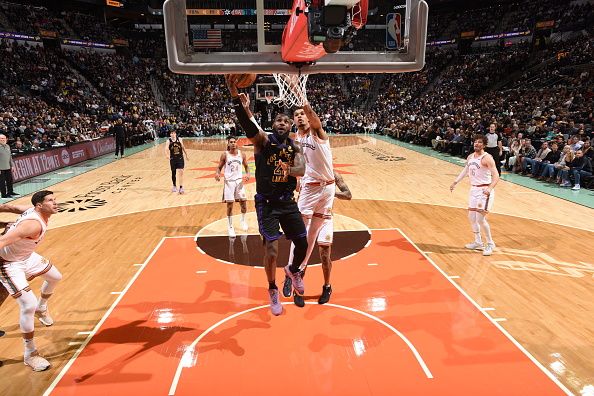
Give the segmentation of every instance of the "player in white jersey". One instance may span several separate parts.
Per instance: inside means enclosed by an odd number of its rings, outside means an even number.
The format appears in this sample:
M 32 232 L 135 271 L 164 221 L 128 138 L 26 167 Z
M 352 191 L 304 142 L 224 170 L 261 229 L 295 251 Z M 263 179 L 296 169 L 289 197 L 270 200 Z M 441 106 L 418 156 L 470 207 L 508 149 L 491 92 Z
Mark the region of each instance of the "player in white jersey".
M 468 156 L 465 167 L 449 188 L 452 192 L 456 185 L 468 174 L 471 186 L 469 196 L 468 215 L 475 238 L 474 242 L 468 244 L 464 247 L 474 250 L 483 250 L 483 255 L 488 256 L 492 254 L 495 244 L 492 238 L 491 233 L 490 226 L 487 221 L 486 217 L 492 208 L 495 196 L 494 188 L 499 180 L 499 174 L 497 170 L 495 162 L 492 156 L 484 151 L 487 143 L 487 138 L 482 135 L 474 137 L 474 152 Z M 487 243 L 483 246 L 481 235 L 481 228 L 484 230 Z
M 243 183 L 248 181 L 250 177 L 248 164 L 246 155 L 237 148 L 237 140 L 233 137 L 229 137 L 228 140 L 227 150 L 221 156 L 215 177 L 216 181 L 220 181 L 221 171 L 224 167 L 224 183 L 223 200 L 227 205 L 228 235 L 232 238 L 236 236 L 232 221 L 233 204 L 236 200 L 240 203 L 241 211 L 241 226 L 244 231 L 247 231 L 248 227 L 245 217 L 247 211 L 245 187 Z M 242 176 L 242 165 L 245 171 Z
M 40 356 L 34 342 L 34 319 L 36 315 L 42 324 L 49 327 L 54 323 L 48 311 L 47 303 L 62 275 L 47 259 L 34 252 L 38 244 L 43 240 L 50 216 L 56 213 L 58 209 L 54 195 L 51 191 L 40 191 L 32 195 L 33 208 L 19 207 L 23 212 L 16 222 L 11 225 L 4 235 L 0 236 L 0 281 L 12 297 L 16 299 L 20 307 L 20 329 L 23 334 L 24 346 L 24 363 L 34 371 L 42 371 L 49 368 L 50 364 L 47 360 Z M 44 280 L 41 289 L 41 295 L 38 301 L 30 287 L 28 281 L 40 275 Z
M 331 150 L 328 135 L 324 130 L 320 119 L 307 102 L 303 107 L 295 110 L 293 115 L 297 130 L 295 140 L 301 144 L 306 164 L 305 174 L 301 179 L 298 206 L 307 228 L 308 249 L 304 260 L 301 265 L 301 269 L 304 270 L 317 240 L 324 273 L 324 283 L 321 296 L 318 301 L 321 305 L 328 302 L 332 291 L 330 283 L 331 262 L 330 254 L 333 237 L 332 210 L 336 189 Z M 286 298 L 291 296 L 291 281 L 287 276 L 283 289 L 283 294 Z M 303 296 L 294 292 L 294 301 L 297 306 L 304 306 Z M 293 245 L 288 262 L 292 262 Z

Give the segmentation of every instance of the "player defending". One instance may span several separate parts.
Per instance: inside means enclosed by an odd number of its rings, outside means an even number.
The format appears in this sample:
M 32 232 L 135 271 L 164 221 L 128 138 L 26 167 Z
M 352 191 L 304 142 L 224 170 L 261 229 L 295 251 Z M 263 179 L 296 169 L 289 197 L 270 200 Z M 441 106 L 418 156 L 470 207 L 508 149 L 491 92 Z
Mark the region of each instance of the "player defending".
M 499 180 L 499 174 L 497 170 L 495 162 L 492 156 L 484 151 L 487 141 L 486 136 L 479 135 L 474 137 L 474 152 L 468 156 L 465 167 L 449 188 L 452 192 L 456 185 L 468 174 L 471 186 L 469 196 L 468 215 L 475 238 L 475 241 L 464 246 L 468 249 L 477 250 L 483 250 L 483 256 L 490 256 L 495 248 L 495 244 L 492 238 L 491 233 L 490 226 L 487 221 L 486 216 L 492 208 L 495 196 L 494 189 Z M 484 231 L 487 242 L 483 249 L 483 243 L 481 237 L 481 226 Z
M 241 209 L 241 226 L 243 231 L 247 231 L 248 227 L 245 217 L 247 210 L 246 200 L 247 200 L 243 181 L 247 182 L 250 177 L 246 154 L 237 149 L 237 140 L 233 137 L 228 137 L 227 151 L 221 154 L 219 163 L 215 177 L 216 181 L 220 181 L 221 171 L 224 166 L 224 185 L 223 200 L 227 205 L 228 235 L 232 238 L 236 236 L 233 225 L 232 220 L 233 205 L 234 201 L 239 201 Z M 242 178 L 242 165 L 245 172 Z
M 18 211 L 22 213 L 16 222 L 11 225 L 5 234 L 0 237 L 0 280 L 11 296 L 15 298 L 20 307 L 20 329 L 23 334 L 24 348 L 24 363 L 34 371 L 44 371 L 50 367 L 50 363 L 38 353 L 34 340 L 34 317 L 37 316 L 42 324 L 49 327 L 54 323 L 48 311 L 47 303 L 58 283 L 62 278 L 61 273 L 45 258 L 34 252 L 39 243 L 43 240 L 49 219 L 58 209 L 54 195 L 51 191 L 41 191 L 34 193 L 31 199 L 33 207 L 18 206 Z M 41 297 L 38 301 L 27 282 L 40 275 L 44 280 L 41 289 Z
M 306 162 L 305 173 L 300 183 L 300 192 L 298 205 L 308 231 L 308 249 L 300 270 L 304 270 L 317 240 L 324 269 L 325 283 L 322 290 L 322 294 L 318 302 L 322 304 L 329 301 L 331 290 L 329 279 L 331 265 L 330 256 L 330 247 L 332 243 L 332 210 L 335 193 L 335 177 L 333 167 L 331 150 L 327 133 L 323 129 L 321 121 L 308 102 L 303 107 L 295 110 L 293 114 L 294 121 L 297 126 L 296 140 L 301 144 Z M 291 294 L 291 280 L 286 277 L 282 293 L 288 298 Z M 305 305 L 302 295 L 294 294 L 294 303 L 301 308 Z M 325 233 L 319 232 L 325 227 Z
M 329 301 L 332 290 L 330 282 L 330 278 L 332 267 L 331 250 L 333 239 L 333 219 L 331 215 L 330 219 L 325 219 L 319 231 L 317 238 L 324 279 L 324 284 L 321 295 L 318 300 L 318 304 L 324 304 Z M 335 193 L 335 198 L 343 200 L 352 200 L 352 195 L 348 186 L 340 174 L 335 173 L 335 184 L 338 189 Z M 291 279 L 287 277 L 283 287 L 283 294 L 287 297 L 291 297 L 292 284 Z M 305 302 L 302 295 L 294 294 L 294 301 L 297 306 L 303 307 Z M 304 276 L 305 268 L 302 272 L 302 277 Z M 309 255 L 305 261 L 306 263 L 309 258 Z M 309 231 L 308 233 L 308 244 L 309 242 Z
M 170 162 L 173 186 L 171 192 L 179 192 L 180 195 L 185 193 L 183 186 L 183 171 L 185 166 L 184 159 L 184 155 L 189 160 L 188 156 L 182 141 L 178 138 L 175 130 L 170 130 L 170 138 L 167 140 L 165 148 L 166 155 Z M 177 181 L 179 181 L 179 191 L 177 188 Z
M 265 252 L 264 265 L 269 285 L 269 292 L 272 315 L 281 315 L 283 308 L 279 301 L 279 293 L 275 281 L 276 266 L 278 249 L 278 240 L 281 235 L 280 228 L 295 245 L 294 260 L 284 268 L 286 275 L 290 277 L 297 293 L 304 294 L 304 286 L 299 267 L 305 257 L 307 247 L 306 229 L 294 198 L 294 193 L 297 182 L 296 176 L 303 176 L 305 169 L 304 160 L 300 145 L 289 138 L 291 119 L 285 114 L 276 114 L 273 125 L 273 134 L 267 135 L 256 122 L 249 108 L 249 98 L 244 94 L 238 94 L 235 75 L 226 75 L 226 81 L 233 100 L 236 115 L 249 140 L 253 143 L 256 168 L 256 190 L 255 203 L 260 233 L 264 240 Z

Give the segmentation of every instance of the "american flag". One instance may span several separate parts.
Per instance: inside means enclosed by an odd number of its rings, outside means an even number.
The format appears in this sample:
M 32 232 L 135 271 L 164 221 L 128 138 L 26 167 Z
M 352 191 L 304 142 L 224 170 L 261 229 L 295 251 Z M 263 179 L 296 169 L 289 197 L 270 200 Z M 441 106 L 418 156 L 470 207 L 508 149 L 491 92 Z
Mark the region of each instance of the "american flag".
M 210 29 L 206 30 L 192 30 L 193 38 L 193 44 L 194 48 L 221 48 L 222 44 L 221 29 Z

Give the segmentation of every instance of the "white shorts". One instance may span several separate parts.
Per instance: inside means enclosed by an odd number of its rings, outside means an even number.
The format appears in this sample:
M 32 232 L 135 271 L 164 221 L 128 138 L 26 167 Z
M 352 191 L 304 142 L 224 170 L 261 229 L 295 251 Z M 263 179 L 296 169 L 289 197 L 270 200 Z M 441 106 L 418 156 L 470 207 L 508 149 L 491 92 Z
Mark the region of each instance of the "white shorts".
M 479 187 L 471 186 L 469 194 L 469 203 L 468 208 L 483 211 L 490 212 L 493 206 L 495 195 L 495 191 L 493 190 L 491 191 L 489 197 L 482 192 L 487 188 L 485 187 Z
M 0 259 L 0 281 L 12 297 L 16 298 L 20 297 L 23 291 L 31 291 L 28 281 L 47 272 L 51 269 L 52 265 L 47 259 L 37 253 L 33 252 L 27 260 L 23 261 L 8 262 Z
M 223 202 L 245 201 L 247 200 L 244 186 L 242 179 L 236 180 L 225 180 L 224 183 Z
M 318 235 L 317 240 L 318 245 L 332 245 L 333 241 L 333 218 L 332 217 L 328 218 L 325 218 L 322 227 L 321 227 Z
M 301 187 L 298 202 L 298 206 L 299 210 L 303 216 L 310 217 L 315 213 L 323 215 L 331 215 L 334 199 L 336 185 L 334 183 L 326 185 L 317 185 L 317 186 L 304 183 Z

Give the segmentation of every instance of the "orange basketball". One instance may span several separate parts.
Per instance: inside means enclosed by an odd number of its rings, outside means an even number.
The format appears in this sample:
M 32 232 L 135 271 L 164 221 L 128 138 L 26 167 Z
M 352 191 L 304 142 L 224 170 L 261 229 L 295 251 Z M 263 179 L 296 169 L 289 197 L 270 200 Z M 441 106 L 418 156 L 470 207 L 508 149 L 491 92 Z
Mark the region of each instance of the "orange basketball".
M 237 76 L 236 85 L 239 88 L 247 88 L 251 86 L 255 81 L 257 77 L 257 74 L 253 74 L 249 73 L 247 74 L 241 74 Z

